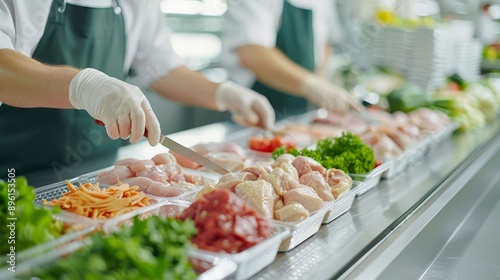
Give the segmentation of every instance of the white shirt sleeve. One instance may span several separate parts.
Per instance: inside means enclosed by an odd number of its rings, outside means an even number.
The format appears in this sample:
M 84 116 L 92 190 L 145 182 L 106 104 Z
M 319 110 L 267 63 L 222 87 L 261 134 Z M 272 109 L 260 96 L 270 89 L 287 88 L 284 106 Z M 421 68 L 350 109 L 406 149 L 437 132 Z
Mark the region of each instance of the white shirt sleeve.
M 137 36 L 140 38 L 128 38 L 137 44 L 127 44 L 127 46 L 137 48 L 132 63 L 132 68 L 136 71 L 139 76 L 141 83 L 146 86 L 150 86 L 176 68 L 184 65 L 184 62 L 174 51 L 171 44 L 171 32 L 166 25 L 166 16 L 161 11 L 158 1 L 136 1 L 141 5 L 134 7 L 138 9 L 133 13 L 141 13 L 136 16 L 141 19 L 131 23 L 133 29 L 129 36 Z
M 0 0 L 0 49 L 6 48 L 10 49 L 14 49 L 15 29 L 13 19 L 13 8 L 12 1 L 4 0 Z
M 224 14 L 224 19 L 227 26 L 227 31 L 224 36 L 228 49 L 234 49 L 245 45 L 254 44 L 261 45 L 274 48 L 279 27 L 280 19 L 283 6 L 283 1 L 269 0 L 253 0 L 251 1 L 243 0 L 233 1 L 229 6 L 228 11 Z
M 222 51 L 221 60 L 222 64 L 227 70 L 232 80 L 246 86 L 251 86 L 255 79 L 254 74 L 249 70 L 243 67 L 239 63 L 239 57 L 236 52 L 236 49 L 242 46 L 254 44 L 269 47 L 274 47 L 276 43 L 276 39 L 279 28 L 283 6 L 283 1 L 275 0 L 236 0 L 234 1 L 229 1 L 228 9 L 224 16 L 226 29 L 222 39 Z

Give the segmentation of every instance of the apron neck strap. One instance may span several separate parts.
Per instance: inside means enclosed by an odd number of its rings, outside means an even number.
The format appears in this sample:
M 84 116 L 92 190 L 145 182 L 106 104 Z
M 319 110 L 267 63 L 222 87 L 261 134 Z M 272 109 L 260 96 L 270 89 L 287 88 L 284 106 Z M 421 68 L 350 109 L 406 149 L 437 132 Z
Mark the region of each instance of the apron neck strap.
M 112 5 L 113 11 L 115 14 L 116 15 L 120 15 L 122 11 L 122 10 L 117 0 L 112 0 Z M 62 0 L 62 5 L 58 7 L 57 11 L 62 14 L 65 12 L 67 3 L 66 0 Z

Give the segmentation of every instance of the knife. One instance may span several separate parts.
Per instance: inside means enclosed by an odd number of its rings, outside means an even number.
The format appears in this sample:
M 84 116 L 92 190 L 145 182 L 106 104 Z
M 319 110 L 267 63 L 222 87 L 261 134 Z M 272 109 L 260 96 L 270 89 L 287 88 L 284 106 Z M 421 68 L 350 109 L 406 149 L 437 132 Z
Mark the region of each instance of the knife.
M 177 153 L 185 157 L 190 160 L 195 162 L 203 166 L 220 174 L 224 175 L 230 173 L 228 170 L 221 166 L 198 153 L 178 143 L 165 135 L 160 135 L 160 143 L 164 146 Z M 95 120 L 95 123 L 99 125 L 104 126 L 103 122 L 99 120 Z M 148 136 L 148 132 L 149 131 L 145 130 L 144 135 L 146 137 Z

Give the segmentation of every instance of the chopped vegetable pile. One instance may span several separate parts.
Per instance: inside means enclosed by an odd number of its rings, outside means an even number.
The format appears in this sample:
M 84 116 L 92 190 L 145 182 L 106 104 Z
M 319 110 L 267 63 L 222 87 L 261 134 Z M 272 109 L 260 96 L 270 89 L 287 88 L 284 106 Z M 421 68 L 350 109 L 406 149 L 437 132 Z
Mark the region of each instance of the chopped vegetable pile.
M 285 149 L 289 149 L 296 146 L 296 143 L 292 140 L 286 137 L 276 136 L 270 137 L 254 136 L 249 139 L 248 145 L 251 150 L 270 153 L 274 151 L 277 147 L 282 147 Z
M 374 169 L 375 163 L 374 153 L 371 147 L 364 143 L 360 137 L 349 132 L 343 132 L 341 136 L 334 138 L 329 138 L 318 141 L 316 149 L 310 149 L 306 148 L 299 150 L 291 148 L 288 152 L 293 155 L 296 156 L 300 155 L 309 157 L 314 159 L 327 169 L 332 168 L 340 169 L 346 173 L 351 174 L 365 174 Z M 287 152 L 283 148 L 277 148 L 272 155 L 274 159 Z
M 182 221 L 177 219 L 155 216 L 142 221 L 136 217 L 131 227 L 123 227 L 119 231 L 107 236 L 98 234 L 91 236 L 91 244 L 82 248 L 65 259 L 61 259 L 48 269 L 34 273 L 41 279 L 99 279 L 116 280 L 129 279 L 195 279 L 197 274 L 189 261 L 188 252 L 190 245 L 189 239 L 197 232 L 192 221 Z
M 68 181 L 66 181 L 69 191 L 65 193 L 58 199 L 50 202 L 45 200 L 42 202 L 46 205 L 55 206 L 60 206 L 63 210 L 87 217 L 97 219 L 107 219 L 150 205 L 148 197 L 142 192 L 137 192 L 138 186 L 131 187 L 127 184 L 123 184 L 118 186 L 111 186 L 107 188 L 100 188 L 98 183 L 94 184 L 86 183 L 77 188 Z
M 15 238 L 13 243 L 8 242 L 10 234 L 10 228 L 5 225 L 0 228 L 0 253 L 5 256 L 10 251 L 10 246 L 14 246 L 18 252 L 42 243 L 48 242 L 57 238 L 64 234 L 66 230 L 62 221 L 53 219 L 53 214 L 60 213 L 60 208 L 56 207 L 49 209 L 39 207 L 35 207 L 34 201 L 35 197 L 34 188 L 28 185 L 26 178 L 22 177 L 16 177 L 14 182 L 7 182 L 0 180 L 0 220 L 7 222 L 7 218 L 18 218 L 15 221 Z
M 216 189 L 204 195 L 197 200 L 188 208 L 183 211 L 180 216 L 181 219 L 190 219 L 195 221 L 196 227 L 199 233 L 190 240 L 200 248 L 200 249 L 217 252 L 238 253 L 266 239 L 271 233 L 272 229 L 269 221 L 259 214 L 242 200 L 237 195 L 226 189 Z

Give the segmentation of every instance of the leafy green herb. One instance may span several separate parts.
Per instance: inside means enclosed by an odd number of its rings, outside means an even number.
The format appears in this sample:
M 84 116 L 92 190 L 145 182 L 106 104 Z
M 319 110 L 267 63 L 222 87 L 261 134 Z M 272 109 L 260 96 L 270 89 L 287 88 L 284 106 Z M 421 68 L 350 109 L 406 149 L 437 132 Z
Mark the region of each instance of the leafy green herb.
M 9 243 L 10 228 L 5 225 L 0 228 L 0 254 L 4 255 L 8 253 L 11 246 L 15 246 L 17 252 L 24 250 L 39 244 L 51 241 L 61 236 L 65 231 L 64 226 L 62 221 L 53 219 L 53 215 L 61 211 L 59 207 L 49 208 L 35 207 L 34 201 L 35 197 L 34 188 L 28 185 L 26 178 L 22 177 L 18 177 L 13 181 L 9 182 L 0 180 L 0 220 L 7 221 L 15 223 L 15 243 Z M 17 220 L 6 220 L 9 218 L 17 218 Z
M 155 216 L 141 221 L 136 217 L 132 226 L 122 228 L 118 231 L 107 236 L 98 234 L 91 236 L 91 243 L 73 254 L 68 258 L 59 261 L 47 270 L 35 273 L 40 279 L 104 279 L 108 280 L 137 279 L 194 279 L 198 276 L 188 259 L 188 251 L 190 247 L 190 238 L 196 234 L 196 229 L 192 220 L 183 221 L 176 219 Z
M 343 132 L 340 137 L 326 139 L 317 141 L 316 150 L 305 148 L 301 150 L 292 149 L 288 153 L 296 156 L 300 155 L 309 157 L 314 159 L 320 163 L 326 168 L 335 168 L 340 169 L 349 174 L 363 174 L 367 173 L 373 169 L 375 165 L 374 153 L 371 147 L 364 143 L 360 137 L 349 132 Z M 283 148 L 274 149 L 272 156 L 275 159 L 286 152 Z

